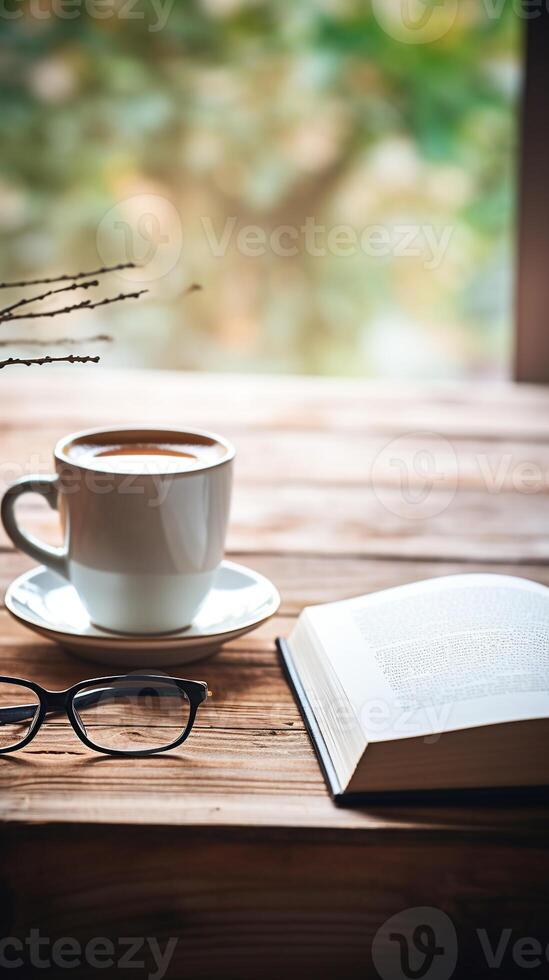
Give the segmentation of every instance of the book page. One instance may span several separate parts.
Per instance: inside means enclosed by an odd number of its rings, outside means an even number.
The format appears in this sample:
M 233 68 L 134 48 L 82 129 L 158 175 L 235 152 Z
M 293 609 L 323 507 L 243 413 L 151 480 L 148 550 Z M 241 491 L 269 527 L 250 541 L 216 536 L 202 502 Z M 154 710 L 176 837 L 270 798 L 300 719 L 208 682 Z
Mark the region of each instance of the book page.
M 441 578 L 400 587 L 372 595 L 307 609 L 315 634 L 351 702 L 368 742 L 418 736 L 437 738 L 440 732 L 475 726 L 549 716 L 549 588 L 516 577 L 469 574 Z

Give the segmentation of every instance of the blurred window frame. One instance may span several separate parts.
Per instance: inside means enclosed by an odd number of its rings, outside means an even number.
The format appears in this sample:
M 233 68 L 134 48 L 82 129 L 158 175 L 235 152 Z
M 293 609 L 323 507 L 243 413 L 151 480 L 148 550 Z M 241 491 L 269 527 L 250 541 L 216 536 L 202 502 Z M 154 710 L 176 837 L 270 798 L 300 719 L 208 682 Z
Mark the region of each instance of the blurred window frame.
M 549 383 L 549 129 L 547 121 L 547 102 L 549 95 L 549 9 L 546 3 L 541 4 L 533 17 L 527 0 L 523 0 L 523 8 L 526 21 L 526 67 L 520 133 L 518 207 L 518 252 L 516 296 L 516 323 L 514 365 L 515 380 L 526 382 Z

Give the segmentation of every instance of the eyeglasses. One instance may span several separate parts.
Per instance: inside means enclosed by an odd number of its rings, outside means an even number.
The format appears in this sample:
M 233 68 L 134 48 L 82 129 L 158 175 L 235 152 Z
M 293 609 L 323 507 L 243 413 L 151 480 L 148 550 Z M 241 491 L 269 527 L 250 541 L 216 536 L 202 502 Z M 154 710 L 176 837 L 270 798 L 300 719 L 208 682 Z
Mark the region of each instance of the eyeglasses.
M 207 683 L 147 674 L 132 674 L 82 681 L 64 691 L 51 692 L 30 681 L 0 676 L 0 754 L 16 751 L 27 745 L 36 735 L 48 713 L 59 712 L 66 714 L 76 734 L 89 749 L 112 755 L 144 756 L 172 749 L 180 745 L 190 735 L 198 707 L 208 696 Z

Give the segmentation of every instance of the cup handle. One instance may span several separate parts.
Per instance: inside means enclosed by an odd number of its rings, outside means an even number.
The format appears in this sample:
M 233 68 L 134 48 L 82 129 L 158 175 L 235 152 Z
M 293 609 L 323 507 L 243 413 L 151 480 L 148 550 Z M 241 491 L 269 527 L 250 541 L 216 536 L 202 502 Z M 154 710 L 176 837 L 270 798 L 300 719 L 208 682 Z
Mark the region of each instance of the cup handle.
M 31 557 L 64 577 L 68 579 L 67 554 L 64 548 L 54 547 L 42 542 L 34 536 L 22 530 L 17 523 L 15 515 L 15 504 L 19 496 L 25 493 L 37 493 L 43 495 L 52 509 L 58 509 L 58 478 L 54 475 L 49 476 L 32 475 L 21 478 L 9 487 L 2 498 L 1 507 L 1 519 L 6 532 L 16 547 Z

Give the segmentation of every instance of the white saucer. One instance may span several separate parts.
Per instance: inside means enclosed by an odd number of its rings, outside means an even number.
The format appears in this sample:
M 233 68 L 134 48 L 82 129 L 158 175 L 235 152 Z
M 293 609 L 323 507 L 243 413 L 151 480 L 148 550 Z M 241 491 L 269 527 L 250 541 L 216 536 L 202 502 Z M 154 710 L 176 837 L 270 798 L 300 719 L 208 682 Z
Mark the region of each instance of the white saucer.
M 148 667 L 179 664 L 209 656 L 224 643 L 253 630 L 276 612 L 281 601 L 275 587 L 268 579 L 249 568 L 223 560 L 216 575 L 213 588 L 190 626 L 178 632 L 151 636 L 112 633 L 92 624 L 74 588 L 65 579 L 41 565 L 20 576 L 9 586 L 5 598 L 6 607 L 13 617 L 36 632 L 87 659 L 102 663 L 127 667 Z

